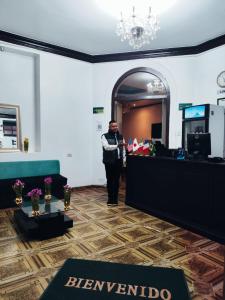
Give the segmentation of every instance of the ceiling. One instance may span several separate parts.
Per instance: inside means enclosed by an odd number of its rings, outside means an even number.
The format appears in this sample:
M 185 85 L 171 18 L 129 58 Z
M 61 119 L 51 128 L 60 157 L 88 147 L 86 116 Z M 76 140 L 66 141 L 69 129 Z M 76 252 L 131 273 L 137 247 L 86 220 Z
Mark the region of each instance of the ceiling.
M 132 52 L 135 51 L 125 42 L 121 42 L 119 38 L 115 33 L 115 30 L 118 19 L 109 11 L 102 9 L 104 4 L 112 0 L 0 0 L 0 30 L 15 34 L 47 43 L 92 55 Z M 157 38 L 148 45 L 140 49 L 144 51 L 151 50 L 182 47 L 195 46 L 212 39 L 225 34 L 225 0 L 148 0 L 149 2 L 153 1 L 175 2 L 167 9 L 159 13 L 160 29 L 157 34 Z M 124 0 L 114 0 L 114 7 L 117 3 L 118 17 L 119 19 L 120 7 Z M 131 11 L 133 8 L 127 6 L 125 11 Z M 145 0 L 139 0 L 140 3 Z M 102 3 L 101 7 L 98 2 Z
M 123 114 L 132 112 L 132 111 L 140 108 L 144 108 L 156 105 L 162 105 L 162 98 L 160 101 L 160 99 L 158 100 L 140 100 L 128 102 L 121 102 L 122 106 L 122 108 Z
M 151 82 L 157 79 L 157 77 L 153 74 L 150 73 L 146 71 L 139 71 L 132 73 L 125 77 L 121 84 L 121 85 L 134 88 L 139 89 L 146 91 L 148 90 L 147 85 Z

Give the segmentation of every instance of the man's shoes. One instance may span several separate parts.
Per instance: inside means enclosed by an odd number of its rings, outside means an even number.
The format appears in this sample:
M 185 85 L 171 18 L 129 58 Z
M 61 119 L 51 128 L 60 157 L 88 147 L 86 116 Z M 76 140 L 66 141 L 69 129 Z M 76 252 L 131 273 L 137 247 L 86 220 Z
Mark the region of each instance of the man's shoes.
M 109 203 L 108 201 L 107 206 L 111 207 L 118 206 L 118 203 Z

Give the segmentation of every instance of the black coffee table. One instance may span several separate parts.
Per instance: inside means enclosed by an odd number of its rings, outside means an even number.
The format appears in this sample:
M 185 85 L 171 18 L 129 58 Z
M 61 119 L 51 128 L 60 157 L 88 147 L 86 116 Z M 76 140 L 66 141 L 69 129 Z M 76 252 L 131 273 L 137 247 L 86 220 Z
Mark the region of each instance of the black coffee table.
M 32 216 L 32 207 L 30 199 L 25 199 L 21 207 L 14 211 L 14 217 L 17 224 L 20 229 L 23 233 L 29 237 L 34 238 L 38 238 L 42 239 L 49 238 L 57 236 L 64 234 L 65 230 L 73 227 L 73 220 L 64 214 L 64 205 L 63 201 L 53 196 L 50 203 L 46 204 L 44 199 L 39 200 L 39 206 L 40 216 Z

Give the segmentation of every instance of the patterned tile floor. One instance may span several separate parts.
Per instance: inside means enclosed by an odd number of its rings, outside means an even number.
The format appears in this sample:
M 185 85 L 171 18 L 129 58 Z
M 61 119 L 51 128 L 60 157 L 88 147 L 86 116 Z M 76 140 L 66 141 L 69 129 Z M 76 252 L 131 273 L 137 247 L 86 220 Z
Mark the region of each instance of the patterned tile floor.
M 74 220 L 74 227 L 62 236 L 43 241 L 27 240 L 17 228 L 13 218 L 13 209 L 0 210 L 0 299 L 5 300 L 33 300 L 38 299 L 64 261 L 70 257 L 87 259 L 146 265 L 173 267 L 183 269 L 187 280 L 192 300 L 222 300 L 222 287 L 224 270 L 223 249 L 220 245 L 200 236 L 170 224 L 125 205 L 124 200 L 124 188 L 120 192 L 120 202 L 118 207 L 110 208 L 106 206 L 107 197 L 105 188 L 91 188 L 79 188 L 74 191 L 72 197 L 72 205 L 75 209 L 66 213 Z

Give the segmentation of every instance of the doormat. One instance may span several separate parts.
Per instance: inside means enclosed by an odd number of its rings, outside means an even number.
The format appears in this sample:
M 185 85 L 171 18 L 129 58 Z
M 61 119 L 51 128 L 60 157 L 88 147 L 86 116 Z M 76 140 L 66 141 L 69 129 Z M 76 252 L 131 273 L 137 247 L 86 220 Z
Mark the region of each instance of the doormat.
M 183 271 L 179 269 L 146 266 L 111 263 L 99 261 L 72 259 L 68 259 L 58 272 L 39 300 L 48 300 L 52 299 L 57 300 L 109 300 L 137 300 L 149 299 L 160 300 L 191 300 Z

